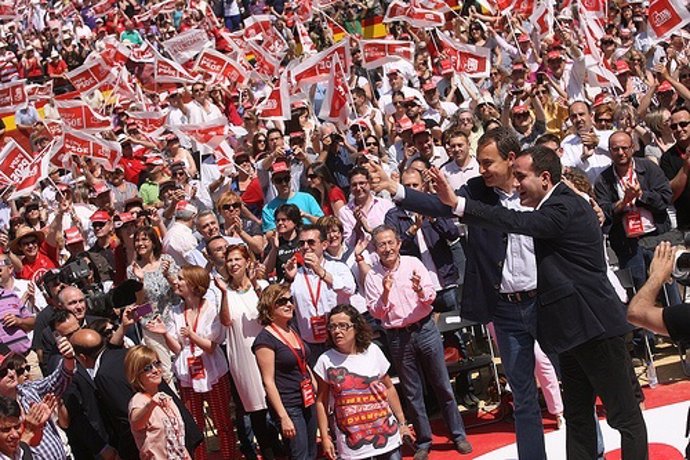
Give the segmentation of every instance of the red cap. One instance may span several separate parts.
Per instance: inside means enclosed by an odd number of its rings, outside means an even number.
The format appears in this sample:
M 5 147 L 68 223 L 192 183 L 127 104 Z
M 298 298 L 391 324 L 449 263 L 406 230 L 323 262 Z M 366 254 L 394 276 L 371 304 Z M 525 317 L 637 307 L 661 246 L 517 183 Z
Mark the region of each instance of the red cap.
M 146 158 L 145 164 L 149 166 L 163 166 L 165 163 L 164 159 L 157 155 L 153 155 L 155 156 L 150 156 Z
M 431 81 L 427 81 L 422 87 L 422 88 L 424 92 L 434 90 L 436 89 L 436 84 L 435 84 Z
M 283 161 L 278 161 L 273 164 L 271 168 L 271 171 L 273 174 L 286 172 L 289 173 L 291 172 L 287 163 Z
M 673 87 L 668 81 L 664 81 L 664 82 L 660 84 L 657 90 L 658 93 L 667 92 L 675 92 L 674 88 Z
M 78 227 L 74 226 L 69 228 L 64 231 L 65 245 L 68 245 L 81 242 L 85 242 L 84 241 L 83 237 Z
M 615 74 L 618 75 L 628 72 L 630 72 L 630 68 L 628 64 L 625 60 L 617 60 L 615 64 Z
M 521 105 L 517 105 L 512 108 L 512 112 L 513 114 L 529 112 L 529 106 L 525 104 L 519 104 Z
M 129 212 L 121 212 L 116 214 L 114 220 L 114 224 L 115 228 L 119 228 L 123 226 L 125 224 L 130 222 L 134 222 L 136 220 L 135 215 Z
M 524 63 L 520 62 L 514 62 L 512 65 L 512 70 L 514 71 L 518 70 L 519 71 L 525 71 L 526 69 Z
M 395 74 L 399 74 L 400 72 L 400 70 L 396 68 L 390 68 L 386 74 L 388 76 Z
M 417 123 L 415 123 L 412 127 L 412 134 L 415 135 L 423 133 L 428 132 L 425 123 L 421 122 Z
M 183 201 L 179 201 L 176 205 L 175 210 L 176 215 L 179 215 L 180 213 L 184 213 L 186 212 L 190 214 L 195 214 L 198 212 L 197 208 L 190 203 L 186 201 L 182 200 Z
M 93 222 L 106 222 L 110 221 L 111 217 L 109 213 L 106 211 L 102 210 L 98 210 L 90 217 L 90 221 Z
M 595 97 L 594 102 L 592 106 L 595 107 L 612 102 L 613 100 L 611 96 L 607 93 L 600 93 Z
M 411 120 L 406 116 L 397 121 L 400 127 L 400 132 L 401 132 L 412 129 L 413 128 L 413 124 Z
M 440 70 L 442 75 L 445 75 L 453 72 L 453 67 L 452 69 L 451 61 L 448 59 L 444 59 L 440 61 Z
M 109 192 L 110 190 L 106 184 L 105 182 L 101 181 L 93 183 L 92 185 L 93 191 L 93 196 L 97 196 L 101 194 Z
M 547 59 L 550 60 L 562 59 L 562 55 L 560 51 L 554 50 L 547 53 Z
M 518 42 L 529 42 L 530 40 L 529 36 L 526 34 L 519 34 L 517 38 Z

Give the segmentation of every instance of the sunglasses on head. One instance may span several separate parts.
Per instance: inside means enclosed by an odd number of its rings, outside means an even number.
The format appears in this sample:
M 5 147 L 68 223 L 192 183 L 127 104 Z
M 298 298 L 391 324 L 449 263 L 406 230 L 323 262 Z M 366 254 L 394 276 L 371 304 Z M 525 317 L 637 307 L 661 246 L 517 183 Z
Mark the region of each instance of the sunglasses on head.
M 240 204 L 242 203 L 227 203 L 222 206 L 222 210 L 227 211 L 231 209 L 240 209 L 242 205 Z

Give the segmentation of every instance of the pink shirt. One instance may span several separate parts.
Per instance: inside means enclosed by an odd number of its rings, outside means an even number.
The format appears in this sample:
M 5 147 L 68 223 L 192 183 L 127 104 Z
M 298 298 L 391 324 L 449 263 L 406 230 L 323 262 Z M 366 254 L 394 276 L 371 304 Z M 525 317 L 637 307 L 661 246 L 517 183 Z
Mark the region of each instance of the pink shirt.
M 401 328 L 412 324 L 424 318 L 432 312 L 431 304 L 435 299 L 436 293 L 428 271 L 418 258 L 403 255 L 397 268 L 393 270 L 393 284 L 387 303 L 382 302 L 383 286 L 383 279 L 389 271 L 377 261 L 367 275 L 364 287 L 368 308 L 372 316 L 382 321 L 382 325 L 387 329 Z M 411 278 L 415 272 L 421 278 L 422 296 L 413 290 Z
M 384 224 L 385 216 L 389 209 L 396 205 L 390 200 L 373 196 L 371 201 L 368 206 L 364 210 L 370 230 L 372 230 L 378 226 Z M 344 242 L 347 247 L 354 247 L 358 239 L 362 235 L 356 235 L 353 230 L 357 223 L 354 213 L 356 207 L 354 200 L 350 200 L 347 204 L 340 209 L 339 216 L 344 228 L 343 234 L 344 238 Z
M 176 460 L 191 460 L 185 446 L 185 431 L 184 422 L 180 413 L 172 398 L 168 397 L 162 406 L 156 406 L 151 413 L 145 428 L 141 431 L 130 427 L 142 460 L 155 460 L 159 459 Z M 130 418 L 133 410 L 143 408 L 148 402 L 150 398 L 146 394 L 138 392 L 131 399 L 129 405 Z

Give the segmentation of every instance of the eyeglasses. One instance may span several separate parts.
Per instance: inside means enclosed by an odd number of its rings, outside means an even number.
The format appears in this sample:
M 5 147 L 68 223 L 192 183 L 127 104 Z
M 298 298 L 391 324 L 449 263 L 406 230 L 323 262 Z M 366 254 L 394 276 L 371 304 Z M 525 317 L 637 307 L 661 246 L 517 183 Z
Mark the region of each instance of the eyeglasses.
M 236 210 L 241 208 L 242 204 L 240 203 L 227 203 L 222 206 L 222 210 L 227 211 L 231 209 L 235 209 Z
M 599 118 L 595 120 L 596 122 L 604 124 L 604 123 L 608 124 L 613 122 L 613 119 L 611 118 Z
M 9 364 L 0 370 L 0 379 L 5 378 L 8 374 L 10 370 L 14 370 L 18 377 L 22 375 L 31 371 L 31 366 L 27 364 L 19 367 L 15 369 L 14 364 Z
M 377 142 L 368 142 L 365 144 L 367 147 L 372 146 L 376 146 L 378 145 Z
M 266 143 L 266 139 L 257 139 L 257 141 L 255 142 L 260 143 Z
M 201 89 L 197 88 L 198 89 L 194 89 L 193 88 L 192 93 L 201 93 L 205 90 Z
M 354 327 L 354 324 L 350 323 L 331 323 L 329 324 L 328 324 L 327 328 L 330 332 L 334 332 L 338 330 L 348 331 L 349 330 Z
M 317 240 L 313 239 L 309 239 L 305 240 L 299 240 L 299 246 L 301 247 L 305 245 L 311 246 L 315 246 L 318 242 Z
M 402 105 L 404 101 L 393 101 L 393 105 L 397 106 Z
M 473 119 L 471 118 L 459 118 L 458 121 L 460 123 L 466 124 L 473 123 Z
M 290 182 L 290 178 L 291 177 L 288 176 L 284 177 L 274 178 L 273 181 L 276 184 L 287 184 Z
M 544 89 L 540 90 L 536 90 L 533 92 L 537 95 L 544 95 L 548 94 L 548 91 Z
M 92 225 L 94 229 L 96 229 L 104 227 L 107 224 L 104 222 L 93 222 Z
M 317 178 L 320 177 L 316 174 L 312 173 L 313 174 L 309 174 L 308 173 L 307 178 L 312 180 Z
M 143 367 L 142 372 L 143 373 L 149 373 L 153 371 L 154 369 L 159 370 L 162 368 L 162 364 L 160 360 L 157 360 L 150 363 Z
M 292 297 L 281 297 L 275 301 L 275 305 L 278 307 L 282 307 L 294 303 L 294 301 Z
M 625 146 L 616 146 L 610 147 L 610 151 L 612 152 L 619 151 L 627 151 L 631 149 L 631 146 L 627 146 L 623 145 Z
M 685 129 L 689 124 L 690 126 L 690 121 L 683 121 L 676 123 L 672 123 L 669 125 L 672 130 L 675 130 L 680 129 L 678 128 Z
M 182 176 L 186 175 L 186 172 L 183 170 L 179 171 L 176 171 L 175 174 L 177 176 Z
M 21 246 L 25 246 L 36 245 L 38 244 L 38 240 L 34 238 L 35 239 L 29 239 L 21 241 Z

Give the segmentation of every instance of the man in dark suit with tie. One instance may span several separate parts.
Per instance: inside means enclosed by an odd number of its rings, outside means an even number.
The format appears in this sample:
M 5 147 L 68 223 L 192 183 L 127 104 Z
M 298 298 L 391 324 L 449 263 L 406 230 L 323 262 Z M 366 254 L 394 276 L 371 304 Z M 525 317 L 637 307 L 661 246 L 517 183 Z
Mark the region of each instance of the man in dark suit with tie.
M 607 278 L 602 236 L 595 213 L 589 204 L 561 181 L 561 162 L 553 150 L 538 145 L 516 155 L 513 170 L 522 204 L 536 209 L 530 212 L 522 212 L 489 205 L 463 197 L 458 197 L 438 170 L 432 170 L 431 174 L 437 183 L 437 198 L 427 197 L 446 206 L 446 214 L 461 217 L 467 224 L 533 236 L 537 263 L 537 333 L 540 344 L 547 351 L 558 353 L 561 366 L 567 428 L 567 458 L 573 460 L 597 458 L 596 428 L 592 410 L 596 397 L 600 397 L 606 409 L 608 423 L 621 433 L 623 460 L 648 459 L 646 427 L 630 380 L 631 362 L 622 336 L 632 328 L 625 319 L 625 309 Z

